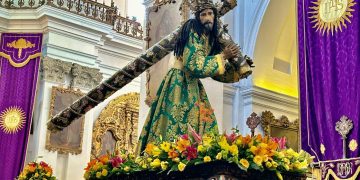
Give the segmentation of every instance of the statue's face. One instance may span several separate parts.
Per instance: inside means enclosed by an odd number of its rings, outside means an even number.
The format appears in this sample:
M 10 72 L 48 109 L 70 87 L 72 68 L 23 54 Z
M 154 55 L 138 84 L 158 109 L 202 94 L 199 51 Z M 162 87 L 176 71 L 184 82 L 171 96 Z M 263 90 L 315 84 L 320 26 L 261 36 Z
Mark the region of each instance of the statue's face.
M 200 17 L 201 25 L 202 23 L 207 31 L 211 31 L 213 29 L 214 21 L 214 13 L 212 9 L 206 9 L 200 12 Z

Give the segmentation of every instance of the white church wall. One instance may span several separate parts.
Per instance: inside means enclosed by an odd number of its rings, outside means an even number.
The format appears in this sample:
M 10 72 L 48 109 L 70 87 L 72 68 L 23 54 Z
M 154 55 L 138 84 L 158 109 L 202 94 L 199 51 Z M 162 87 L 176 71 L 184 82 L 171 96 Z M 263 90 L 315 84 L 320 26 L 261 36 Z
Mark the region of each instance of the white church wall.
M 108 78 L 118 70 L 124 66 L 142 52 L 142 40 L 135 39 L 130 37 L 119 34 L 112 30 L 112 26 L 64 11 L 47 6 L 43 6 L 35 10 L 29 10 L 13 11 L 0 9 L 0 32 L 44 32 L 44 40 L 43 55 L 49 57 L 67 62 L 76 63 L 87 67 L 99 69 L 103 75 L 103 79 Z M 83 140 L 81 153 L 77 155 L 68 154 L 64 155 L 49 151 L 45 149 L 46 137 L 46 124 L 49 118 L 51 91 L 52 86 L 69 85 L 69 79 L 59 82 L 53 82 L 43 79 L 39 81 L 38 92 L 34 113 L 34 126 L 33 133 L 29 139 L 29 143 L 27 157 L 27 161 L 31 161 L 36 159 L 46 161 L 53 167 L 55 175 L 62 180 L 82 179 L 85 167 L 90 158 L 93 124 L 102 110 L 110 100 L 120 95 L 130 92 L 140 92 L 140 77 L 136 79 L 119 91 L 114 94 L 104 102 L 87 113 L 85 117 Z M 87 92 L 90 88 L 79 87 L 83 92 Z
M 288 116 L 291 121 L 298 118 L 298 111 L 299 111 L 296 97 L 290 96 L 286 93 L 282 92 L 270 91 L 273 89 L 264 88 L 258 81 L 265 78 L 276 76 L 276 74 L 268 75 L 265 77 L 260 77 L 257 72 L 265 72 L 272 71 L 272 62 L 264 58 L 264 50 L 269 49 L 267 39 L 263 37 L 259 37 L 259 33 L 266 32 L 262 35 L 280 39 L 281 28 L 286 29 L 283 25 L 276 25 L 281 27 L 278 31 L 272 32 L 270 36 L 266 28 L 270 28 L 273 26 L 264 27 L 263 23 L 271 23 L 271 21 L 263 22 L 265 14 L 269 15 L 268 10 L 276 13 L 271 14 L 272 18 L 278 19 L 277 15 L 286 19 L 290 10 L 295 11 L 294 7 L 290 7 L 292 1 L 282 1 L 270 2 L 270 0 L 254 0 L 252 1 L 239 1 L 238 4 L 233 13 L 233 18 L 226 19 L 231 23 L 232 21 L 233 32 L 232 30 L 234 40 L 240 44 L 243 53 L 253 58 L 255 67 L 253 75 L 246 79 L 235 85 L 236 89 L 235 95 L 233 101 L 233 126 L 237 126 L 242 134 L 250 134 L 250 129 L 246 126 L 246 121 L 252 112 L 256 112 L 260 116 L 262 111 L 268 110 L 274 113 L 275 117 L 279 117 L 282 115 Z M 273 54 L 290 54 L 291 61 L 291 67 L 293 70 L 292 78 L 297 78 L 296 65 L 296 56 L 293 51 L 278 47 L 278 51 Z M 285 14 L 277 14 L 275 8 L 286 9 Z M 282 79 L 283 83 L 295 83 L 291 80 L 286 80 Z M 271 83 L 275 86 L 279 82 L 270 80 L 269 83 Z M 270 59 L 276 55 L 270 54 L 265 55 Z M 261 128 L 257 128 L 257 133 L 262 133 Z M 256 56 L 256 52 L 262 56 L 263 57 Z M 283 8 L 286 4 L 290 8 Z M 277 44 L 285 44 L 280 42 Z

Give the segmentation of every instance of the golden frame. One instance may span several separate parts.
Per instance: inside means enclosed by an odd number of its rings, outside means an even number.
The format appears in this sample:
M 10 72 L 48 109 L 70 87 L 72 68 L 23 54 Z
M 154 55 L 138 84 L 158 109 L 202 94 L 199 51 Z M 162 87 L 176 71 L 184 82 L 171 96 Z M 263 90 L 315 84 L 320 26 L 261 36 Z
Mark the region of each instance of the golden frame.
M 56 136 L 60 136 L 56 134 L 52 134 L 55 133 L 48 130 L 47 131 L 46 138 L 46 142 L 45 149 L 49 150 L 50 151 L 56 151 L 61 154 L 67 154 L 71 153 L 76 155 L 81 153 L 82 151 L 83 136 L 84 128 L 84 124 L 85 118 L 83 115 L 82 117 L 74 121 L 73 125 L 74 127 L 78 124 L 75 123 L 80 123 L 79 128 L 76 129 L 81 131 L 75 131 L 80 135 L 78 145 L 75 149 L 75 147 L 67 146 L 63 144 L 59 144 L 57 145 L 53 143 L 52 142 L 52 135 Z M 58 99 L 56 98 L 59 97 L 64 96 L 72 98 L 70 103 L 68 104 L 64 104 L 63 103 L 64 107 L 59 107 L 58 111 L 63 109 L 70 105 L 72 102 L 84 95 L 84 93 L 79 90 L 70 89 L 66 88 L 53 86 L 52 89 L 50 104 L 49 114 L 49 118 L 50 118 L 56 114 L 56 108 L 55 106 Z M 70 133 L 64 129 L 65 130 L 57 132 L 58 133 Z M 67 127 L 65 128 L 71 128 L 69 127 L 71 126 Z
M 109 131 L 111 132 L 113 137 L 116 142 L 115 145 L 114 150 L 117 151 L 125 150 L 129 152 L 134 152 L 136 147 L 137 141 L 137 130 L 139 110 L 140 94 L 138 93 L 128 93 L 117 98 L 111 101 L 102 111 L 100 115 L 96 121 L 93 129 L 92 140 L 91 159 L 95 158 L 101 155 L 103 140 L 104 135 Z
M 282 116 L 278 119 L 275 118 L 272 112 L 268 111 L 263 111 L 261 117 L 261 125 L 263 129 L 266 136 L 276 137 L 281 136 L 285 136 L 287 139 L 287 143 L 289 143 L 290 148 L 292 148 L 297 151 L 300 150 L 300 132 L 299 128 L 300 128 L 298 119 L 292 122 L 289 121 L 288 117 L 284 116 L 285 115 Z M 294 138 L 295 136 L 296 140 L 294 142 Z

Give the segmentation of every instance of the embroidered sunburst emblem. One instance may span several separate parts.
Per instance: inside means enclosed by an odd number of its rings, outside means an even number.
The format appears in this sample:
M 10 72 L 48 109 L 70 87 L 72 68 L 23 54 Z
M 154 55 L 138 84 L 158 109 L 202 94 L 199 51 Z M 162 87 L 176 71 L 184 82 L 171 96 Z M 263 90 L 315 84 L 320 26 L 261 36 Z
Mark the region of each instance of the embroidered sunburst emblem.
M 9 134 L 13 134 L 17 132 L 23 128 L 24 127 L 25 119 L 25 113 L 20 107 L 14 106 L 16 107 L 10 107 L 1 112 L 0 117 L 0 127 L 5 133 Z
M 334 29 L 336 33 L 339 29 L 341 32 L 343 27 L 347 28 L 347 23 L 351 23 L 351 17 L 353 17 L 352 12 L 354 12 L 353 6 L 357 3 L 352 0 L 316 0 L 311 3 L 315 5 L 310 7 L 311 11 L 309 11 L 311 22 L 316 24 L 312 28 L 316 28 L 316 32 L 321 32 L 323 36 L 326 31 L 328 35 L 330 31 L 333 36 Z

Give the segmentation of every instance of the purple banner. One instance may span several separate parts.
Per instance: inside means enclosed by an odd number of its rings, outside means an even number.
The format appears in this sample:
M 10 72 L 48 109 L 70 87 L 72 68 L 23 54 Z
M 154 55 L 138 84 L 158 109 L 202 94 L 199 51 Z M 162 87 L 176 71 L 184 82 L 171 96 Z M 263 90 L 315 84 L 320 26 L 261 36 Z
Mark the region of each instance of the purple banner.
M 347 157 L 359 157 L 360 153 L 358 146 L 360 133 L 359 121 L 360 117 L 360 33 L 359 2 L 354 0 L 298 0 L 298 34 L 299 56 L 300 94 L 301 118 L 301 142 L 302 148 L 316 157 L 315 161 L 342 159 L 343 151 L 342 139 L 339 133 L 335 130 L 336 124 L 342 116 L 346 116 L 353 121 L 353 127 L 347 136 L 346 147 Z
M 2 33 L 1 35 L 0 48 L 0 145 L 0 173 L 1 179 L 5 179 L 10 180 L 16 178 L 23 166 L 25 159 L 28 140 L 31 124 L 34 100 L 35 96 L 40 59 L 42 42 L 42 34 L 24 34 Z

